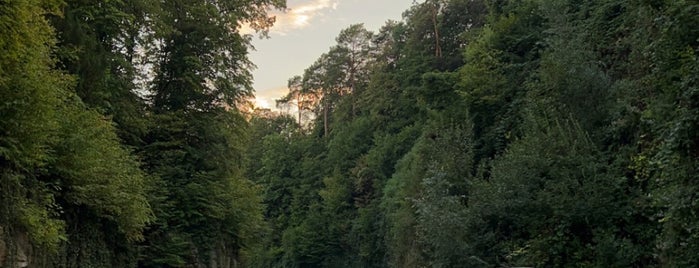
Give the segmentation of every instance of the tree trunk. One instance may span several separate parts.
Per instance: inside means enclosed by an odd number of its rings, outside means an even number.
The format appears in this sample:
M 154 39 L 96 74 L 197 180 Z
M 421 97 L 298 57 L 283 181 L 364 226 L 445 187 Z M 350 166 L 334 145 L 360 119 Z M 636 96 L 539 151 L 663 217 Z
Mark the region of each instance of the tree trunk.
M 328 135 L 328 106 L 327 101 L 325 101 L 324 106 L 324 137 L 327 137 Z
M 297 97 L 297 101 L 298 117 L 298 121 L 299 127 L 301 127 L 302 119 L 301 120 L 302 112 L 302 99 L 300 94 L 298 94 Z
M 441 47 L 440 42 L 440 36 L 438 26 L 438 21 L 437 21 L 439 9 L 439 3 L 435 1 L 434 6 L 432 19 L 434 28 L 435 40 L 435 56 L 439 59 L 442 55 Z

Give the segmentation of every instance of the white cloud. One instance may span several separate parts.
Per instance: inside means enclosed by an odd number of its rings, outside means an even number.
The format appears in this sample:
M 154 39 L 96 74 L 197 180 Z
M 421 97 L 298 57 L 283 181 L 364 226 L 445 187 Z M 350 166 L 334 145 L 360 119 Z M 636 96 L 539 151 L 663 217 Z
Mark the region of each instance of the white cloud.
M 285 96 L 288 92 L 288 88 L 284 87 L 278 87 L 280 88 L 269 89 L 257 91 L 255 97 L 253 101 L 256 107 L 269 108 L 267 109 L 277 110 L 276 104 L 276 100 Z
M 319 17 L 321 17 L 331 10 L 337 9 L 340 0 L 307 0 L 291 6 L 284 12 L 271 12 L 276 17 L 276 21 L 274 25 L 270 30 L 271 34 L 285 35 L 294 30 L 302 29 L 309 26 Z M 249 31 L 244 27 L 243 32 Z
M 304 127 L 308 127 L 308 125 L 312 123 L 315 116 L 312 111 L 302 110 L 300 114 L 294 100 L 287 105 L 277 106 L 276 101 L 289 93 L 287 87 L 276 87 L 278 88 L 269 89 L 257 92 L 255 97 L 251 100 L 254 108 L 261 108 L 268 109 L 273 112 L 279 114 L 285 114 L 290 115 L 297 119 L 301 116 L 301 120 Z
M 275 107 L 269 103 L 269 100 L 255 97 L 257 98 L 254 99 L 254 106 L 264 108 L 271 109 Z

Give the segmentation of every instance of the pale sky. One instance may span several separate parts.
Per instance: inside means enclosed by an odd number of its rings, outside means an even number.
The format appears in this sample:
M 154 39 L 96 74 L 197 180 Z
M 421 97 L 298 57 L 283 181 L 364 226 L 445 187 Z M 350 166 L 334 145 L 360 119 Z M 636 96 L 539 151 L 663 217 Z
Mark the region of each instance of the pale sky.
M 389 20 L 401 20 L 401 14 L 412 5 L 413 0 L 287 0 L 288 12 L 276 14 L 277 20 L 274 27 L 270 31 L 270 39 L 261 39 L 254 37 L 253 44 L 257 51 L 250 52 L 250 59 L 258 67 L 253 72 L 257 107 L 274 108 L 275 100 L 287 94 L 287 80 L 296 75 L 302 75 L 304 69 L 311 65 L 318 57 L 336 43 L 335 38 L 341 30 L 354 23 L 363 23 L 368 30 L 375 32 Z

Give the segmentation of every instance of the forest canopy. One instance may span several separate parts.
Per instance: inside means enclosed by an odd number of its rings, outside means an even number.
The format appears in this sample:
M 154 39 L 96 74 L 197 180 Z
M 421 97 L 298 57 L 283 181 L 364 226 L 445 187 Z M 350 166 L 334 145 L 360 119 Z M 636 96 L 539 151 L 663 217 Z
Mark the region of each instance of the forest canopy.
M 253 139 L 264 140 L 263 147 L 250 147 L 250 156 L 257 160 L 247 171 L 264 189 L 265 216 L 271 227 L 257 267 L 692 267 L 697 265 L 697 198 L 699 123 L 698 99 L 699 5 L 696 1 L 552 1 L 428 0 L 415 2 L 400 21 L 389 21 L 375 33 L 356 23 L 339 32 L 335 44 L 303 72 L 289 80 L 289 93 L 279 104 L 298 107 L 298 115 L 272 117 L 261 115 L 251 121 Z
M 287 7 L 284 0 L 153 1 L 0 0 L 0 263 L 0 267 L 695 267 L 699 265 L 699 85 L 699 3 L 693 0 L 662 1 L 484 0 L 416 0 L 399 21 L 389 21 L 375 31 L 360 24 L 349 25 L 337 34 L 336 43 L 296 76 L 289 78 L 287 95 L 278 99 L 278 106 L 294 107 L 292 114 L 247 109 L 254 94 L 252 84 L 251 37 L 241 30 L 249 26 L 264 36 L 275 20 L 270 11 Z

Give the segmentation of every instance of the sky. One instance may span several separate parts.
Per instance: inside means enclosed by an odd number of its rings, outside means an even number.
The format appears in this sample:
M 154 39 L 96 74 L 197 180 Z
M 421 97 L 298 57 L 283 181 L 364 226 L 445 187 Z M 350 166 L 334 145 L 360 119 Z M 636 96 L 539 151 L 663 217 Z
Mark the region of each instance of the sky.
M 249 54 L 251 61 L 258 67 L 253 71 L 256 94 L 255 104 L 259 107 L 275 109 L 275 100 L 280 98 L 287 94 L 287 80 L 296 75 L 302 75 L 304 70 L 309 66 L 323 53 L 336 43 L 335 38 L 342 29 L 346 28 L 352 24 L 363 23 L 368 30 L 375 32 L 389 20 L 401 20 L 401 14 L 412 5 L 413 0 L 287 0 L 287 12 L 274 12 L 276 19 L 275 26 L 270 29 L 269 39 L 253 38 L 253 45 L 256 49 Z

